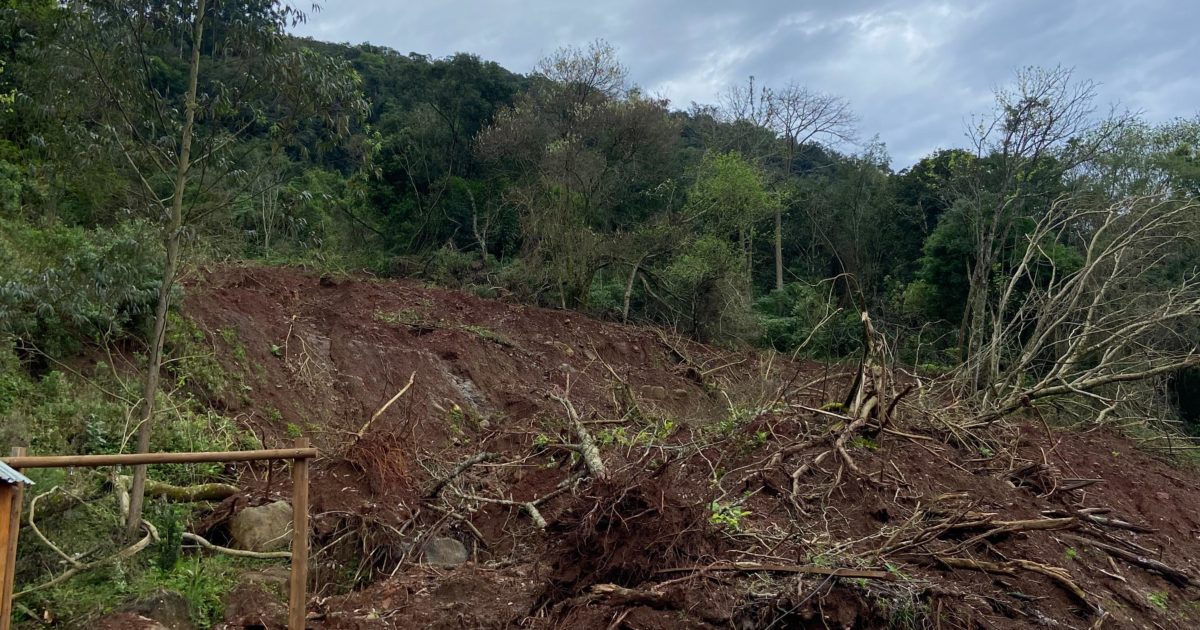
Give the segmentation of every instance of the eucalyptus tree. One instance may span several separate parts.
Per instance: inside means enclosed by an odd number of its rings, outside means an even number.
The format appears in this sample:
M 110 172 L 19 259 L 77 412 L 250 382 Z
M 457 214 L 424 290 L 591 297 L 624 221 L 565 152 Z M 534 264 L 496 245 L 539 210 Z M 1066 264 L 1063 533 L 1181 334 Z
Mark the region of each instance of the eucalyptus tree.
M 147 357 L 137 433 L 137 452 L 147 452 L 155 422 L 155 397 L 159 387 L 168 314 L 179 275 L 187 233 L 228 207 L 240 196 L 260 193 L 253 188 L 278 186 L 278 182 L 263 183 L 252 171 L 271 160 L 247 160 L 255 152 L 249 137 L 269 143 L 274 151 L 285 150 L 297 129 L 319 123 L 326 137 L 348 133 L 352 119 L 363 107 L 356 76 L 344 62 L 312 52 L 288 37 L 286 29 L 304 19 L 304 13 L 282 2 L 251 0 L 67 0 L 61 4 L 53 46 L 47 51 L 58 78 L 45 95 L 63 103 L 76 103 L 77 120 L 67 120 L 82 151 L 110 151 L 116 158 L 132 212 L 146 216 L 158 226 L 164 257 Z M 132 531 L 140 526 L 146 469 L 142 465 L 135 470 L 127 525 Z

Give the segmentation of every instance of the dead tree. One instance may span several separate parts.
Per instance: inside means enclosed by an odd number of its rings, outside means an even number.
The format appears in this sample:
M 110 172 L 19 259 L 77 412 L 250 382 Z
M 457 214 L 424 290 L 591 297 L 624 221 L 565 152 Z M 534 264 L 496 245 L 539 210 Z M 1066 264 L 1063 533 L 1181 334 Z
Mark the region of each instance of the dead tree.
M 956 182 L 954 197 L 967 210 L 975 251 L 969 272 L 969 290 L 960 326 L 958 343 L 963 361 L 975 356 L 986 343 L 991 331 L 997 269 L 1005 266 L 1005 251 L 1016 225 L 1036 215 L 1048 204 L 1046 182 L 1059 180 L 1069 172 L 1095 161 L 1110 148 L 1113 138 L 1130 123 L 1130 115 L 1110 113 L 1107 117 L 1097 116 L 1095 102 L 1096 90 L 1093 82 L 1073 80 L 1071 70 L 1060 67 L 1051 69 L 1031 68 L 1020 71 L 1012 88 L 997 91 L 993 115 L 982 119 L 972 133 L 978 156 L 971 171 Z M 972 384 L 977 391 L 989 387 L 985 372 L 974 372 Z
M 1015 267 L 987 306 L 991 321 L 978 349 L 960 371 L 960 394 L 978 380 L 988 385 L 976 393 L 983 419 L 993 419 L 1014 411 L 1036 399 L 1059 395 L 1087 395 L 1106 385 L 1145 379 L 1200 362 L 1194 331 L 1200 316 L 1200 270 L 1184 270 L 1173 278 L 1164 277 L 1164 263 L 1199 232 L 1200 203 L 1163 196 L 1124 199 L 1092 208 L 1079 198 L 1060 198 L 1039 221 L 1017 249 Z M 1063 246 L 1072 244 L 1083 255 L 1064 268 Z

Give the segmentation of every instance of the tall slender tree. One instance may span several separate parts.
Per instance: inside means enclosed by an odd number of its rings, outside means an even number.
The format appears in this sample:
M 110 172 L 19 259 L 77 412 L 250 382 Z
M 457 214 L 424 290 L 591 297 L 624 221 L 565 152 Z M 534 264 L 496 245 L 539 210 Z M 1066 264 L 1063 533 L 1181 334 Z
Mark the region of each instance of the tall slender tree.
M 780 90 L 767 92 L 767 97 L 770 102 L 768 124 L 784 141 L 784 172 L 786 176 L 793 176 L 797 152 L 803 145 L 816 142 L 831 144 L 852 141 L 857 120 L 845 98 L 814 91 L 793 81 Z M 774 212 L 774 242 L 775 288 L 781 291 L 784 287 L 783 230 L 783 204 L 776 204 Z
M 289 40 L 284 29 L 304 19 L 304 14 L 284 3 L 247 0 L 199 0 L 167 4 L 151 0 L 74 0 L 63 3 L 57 49 L 59 70 L 64 79 L 55 97 L 59 102 L 85 98 L 98 100 L 74 126 L 77 138 L 118 156 L 130 197 L 160 228 L 164 259 L 148 349 L 136 441 L 138 453 L 150 450 L 169 314 L 181 267 L 186 235 L 204 218 L 228 208 L 237 197 L 256 193 L 263 179 L 253 171 L 267 166 L 271 160 L 253 160 L 244 140 L 252 134 L 267 138 L 274 151 L 284 150 L 292 133 L 316 120 L 332 135 L 348 132 L 350 118 L 363 108 L 357 77 L 344 62 L 317 55 Z M 127 526 L 132 532 L 141 525 L 146 466 L 138 466 L 134 472 Z

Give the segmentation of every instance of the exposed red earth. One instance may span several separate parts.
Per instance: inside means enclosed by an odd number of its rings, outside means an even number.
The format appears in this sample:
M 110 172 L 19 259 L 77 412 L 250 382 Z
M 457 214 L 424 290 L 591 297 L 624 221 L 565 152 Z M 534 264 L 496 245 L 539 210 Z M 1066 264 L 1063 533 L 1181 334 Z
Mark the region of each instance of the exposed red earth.
M 987 436 L 995 448 L 982 448 L 908 426 L 902 413 L 892 427 L 848 442 L 858 473 L 833 456 L 811 466 L 842 426 L 833 402 L 843 398 L 854 368 L 795 362 L 782 357 L 703 346 L 648 328 L 601 322 L 573 313 L 488 300 L 407 280 L 324 278 L 295 269 L 224 266 L 205 271 L 187 286 L 184 313 L 211 339 L 220 361 L 242 386 L 209 402 L 276 447 L 302 432 L 323 452 L 312 468 L 313 589 L 308 611 L 312 628 L 1200 628 L 1194 579 L 1200 572 L 1200 477 L 1160 460 L 1106 429 L 1050 431 L 1040 423 L 996 425 Z M 225 516 L 287 494 L 285 473 L 240 469 L 244 493 L 223 504 L 201 523 L 205 533 L 218 539 Z M 242 594 L 225 627 L 280 627 L 283 619 L 268 600 L 256 616 L 252 597 Z M 467 561 L 439 567 L 426 561 L 430 541 L 449 538 L 463 544 Z M 568 405 L 599 449 L 604 479 L 587 469 Z M 412 378 L 411 388 L 375 416 Z

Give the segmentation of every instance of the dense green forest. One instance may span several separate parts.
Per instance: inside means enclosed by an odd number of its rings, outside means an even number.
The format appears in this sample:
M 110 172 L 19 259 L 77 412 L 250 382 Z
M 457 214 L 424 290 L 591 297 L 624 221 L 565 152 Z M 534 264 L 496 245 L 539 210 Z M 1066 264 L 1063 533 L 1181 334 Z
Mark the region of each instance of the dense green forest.
M 268 2 L 213 2 L 207 8 L 205 32 L 194 41 L 192 9 L 146 3 L 6 1 L 3 10 L 0 163 L 0 324 L 18 358 L 32 367 L 106 339 L 163 337 L 152 324 L 183 269 L 215 260 L 257 260 L 341 271 L 417 277 L 491 296 L 667 327 L 709 343 L 752 344 L 824 359 L 852 356 L 861 348 L 860 312 L 868 312 L 906 364 L 945 370 L 978 360 L 970 386 L 980 392 L 1003 381 L 1002 373 L 1043 369 L 1061 352 L 1062 333 L 1041 331 L 1048 300 L 1094 298 L 1100 307 L 1131 300 L 1169 315 L 1117 354 L 1150 345 L 1163 356 L 1190 357 L 1197 341 L 1190 303 L 1198 261 L 1194 201 L 1200 193 L 1200 119 L 1154 123 L 1096 101 L 1095 85 L 1062 67 L 1023 69 L 997 92 L 993 110 L 980 112 L 961 147 L 947 147 L 897 171 L 882 142 L 857 126 L 851 103 L 802 82 L 764 86 L 752 78 L 712 97 L 716 104 L 683 106 L 643 92 L 605 42 L 561 49 L 523 75 L 465 52 L 446 58 L 288 37 L 287 28 L 302 15 Z M 1132 221 L 1150 222 L 1127 256 L 1147 269 L 1106 266 L 1115 231 Z M 1066 277 L 1093 284 L 1109 273 L 1124 294 L 1056 296 Z M 194 138 L 190 159 L 180 160 L 184 134 Z

